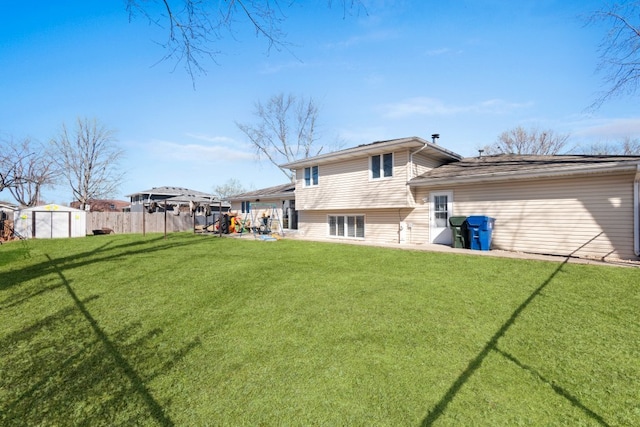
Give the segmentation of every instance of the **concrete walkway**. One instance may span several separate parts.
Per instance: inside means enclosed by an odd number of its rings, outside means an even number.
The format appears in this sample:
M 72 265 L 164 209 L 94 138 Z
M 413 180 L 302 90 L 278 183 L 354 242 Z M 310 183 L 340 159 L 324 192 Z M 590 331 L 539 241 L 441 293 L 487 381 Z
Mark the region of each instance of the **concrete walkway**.
M 382 244 L 351 240 L 329 239 L 309 239 L 301 236 L 295 232 L 285 232 L 285 239 L 292 239 L 322 242 L 381 247 L 408 250 L 453 253 L 474 256 L 484 256 L 544 261 L 560 263 L 569 263 L 608 266 L 615 266 L 636 268 L 640 268 L 640 261 L 612 259 L 603 260 L 583 258 L 560 256 L 496 250 L 484 251 L 455 248 L 446 245 L 422 243 L 424 244 L 406 244 L 392 243 Z M 237 237 L 250 238 L 254 238 L 253 234 L 249 233 L 245 233 L 241 235 L 234 235 Z

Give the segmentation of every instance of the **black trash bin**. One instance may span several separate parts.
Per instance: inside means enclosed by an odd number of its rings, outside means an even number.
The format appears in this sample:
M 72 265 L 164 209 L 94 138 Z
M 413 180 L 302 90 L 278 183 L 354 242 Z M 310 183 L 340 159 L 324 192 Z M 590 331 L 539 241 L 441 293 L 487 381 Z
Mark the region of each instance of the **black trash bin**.
M 469 248 L 473 250 L 483 250 L 487 251 L 490 250 L 492 236 L 492 232 L 494 227 L 495 219 L 487 216 L 471 216 L 466 219 L 468 230 L 467 240 L 468 239 Z
M 462 216 L 453 216 L 449 218 L 449 223 L 451 227 L 452 233 L 452 248 L 467 248 L 467 240 L 466 236 L 467 234 L 466 217 Z

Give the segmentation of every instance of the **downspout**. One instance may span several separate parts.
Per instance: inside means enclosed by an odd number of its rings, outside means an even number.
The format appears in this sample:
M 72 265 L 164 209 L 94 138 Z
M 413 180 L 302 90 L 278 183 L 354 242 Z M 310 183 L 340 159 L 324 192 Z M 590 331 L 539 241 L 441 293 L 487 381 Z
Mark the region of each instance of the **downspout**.
M 409 166 L 409 170 L 407 174 L 407 189 L 406 198 L 409 203 L 412 203 L 413 197 L 410 197 L 411 189 L 409 185 L 408 186 L 409 181 L 415 177 L 414 175 L 414 171 L 413 156 L 428 147 L 428 143 L 424 142 L 426 143 L 419 149 L 414 152 L 411 152 L 410 155 Z
M 637 165 L 637 169 L 634 181 L 633 191 L 634 209 L 634 252 L 636 256 L 640 256 L 640 190 L 640 164 Z
M 410 171 L 408 179 L 408 181 L 413 178 L 414 178 L 413 159 L 414 154 L 416 154 L 428 147 L 428 143 L 424 142 L 426 143 L 419 149 L 414 152 L 411 152 L 410 157 Z
M 416 154 L 420 152 L 428 147 L 428 143 L 426 141 L 423 146 L 419 149 L 415 151 L 410 153 L 409 168 L 407 180 L 407 189 L 408 191 L 406 195 L 407 201 L 409 201 L 412 206 L 415 202 L 413 201 L 414 197 L 410 197 L 411 188 L 408 184 L 409 181 L 414 178 L 414 169 L 413 158 L 414 154 Z M 402 231 L 402 222 L 399 223 L 400 229 L 398 239 L 399 244 L 400 242 L 400 234 Z M 439 138 L 438 134 L 431 135 L 435 144 L 435 138 Z M 409 243 L 411 243 L 411 237 L 409 237 Z M 399 211 L 399 217 L 400 215 L 400 209 Z M 411 229 L 408 230 L 411 232 Z
M 416 154 L 428 147 L 428 142 L 424 142 L 426 143 L 421 148 L 416 151 L 411 153 L 410 156 L 410 171 L 409 176 L 407 181 L 411 180 L 414 176 L 413 169 L 413 158 L 414 154 Z M 440 138 L 440 134 L 433 134 L 431 135 L 432 139 L 432 143 L 435 145 L 436 144 L 436 140 Z

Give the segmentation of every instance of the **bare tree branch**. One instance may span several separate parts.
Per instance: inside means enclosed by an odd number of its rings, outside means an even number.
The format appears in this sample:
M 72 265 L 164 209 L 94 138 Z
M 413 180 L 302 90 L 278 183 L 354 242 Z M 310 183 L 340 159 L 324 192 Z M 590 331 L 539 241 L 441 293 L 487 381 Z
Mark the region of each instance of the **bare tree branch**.
M 634 95 L 637 91 L 640 84 L 640 0 L 615 3 L 601 11 L 595 12 L 588 21 L 592 24 L 603 22 L 608 25 L 609 29 L 600 46 L 600 58 L 597 71 L 603 75 L 603 82 L 606 87 L 588 109 L 597 109 L 605 102 L 615 97 L 626 95 Z
M 230 196 L 248 192 L 239 180 L 234 178 L 230 178 L 222 185 L 218 185 L 214 187 L 214 193 L 222 200 L 228 200 Z
M 569 134 L 558 134 L 551 130 L 540 130 L 536 128 L 526 129 L 520 126 L 516 128 L 503 132 L 493 144 L 483 147 L 485 153 L 491 155 L 497 154 L 542 155 L 553 155 L 558 154 L 566 147 L 569 138 Z
M 10 137 L 2 138 L 2 150 L 0 150 L 0 191 L 7 189 L 12 193 L 18 186 L 25 185 L 30 181 L 30 177 L 25 173 L 26 166 L 30 160 L 34 155 L 30 146 L 28 138 L 21 142 L 16 142 Z
M 315 102 L 312 98 L 307 99 L 290 94 L 285 96 L 283 93 L 273 96 L 264 104 L 258 101 L 255 105 L 254 115 L 258 120 L 257 124 L 245 124 L 236 122 L 237 126 L 248 138 L 254 147 L 259 159 L 265 159 L 280 169 L 290 180 L 294 179 L 292 172 L 279 166 L 280 164 L 285 163 L 319 154 L 323 147 L 317 147 L 318 138 L 316 133 L 317 119 L 319 110 Z
M 587 154 L 596 155 L 631 155 L 636 156 L 640 155 L 640 139 L 627 136 L 620 141 L 616 142 L 600 142 L 591 144 L 585 147 L 581 147 L 581 151 Z
M 287 41 L 287 36 L 281 28 L 287 17 L 279 0 L 234 0 L 218 1 L 196 0 L 126 0 L 126 9 L 131 20 L 139 13 L 145 17 L 152 23 L 163 28 L 167 27 L 167 41 L 160 44 L 167 52 L 160 61 L 175 60 L 175 65 L 182 64 L 194 83 L 196 75 L 207 74 L 202 61 L 207 60 L 217 63 L 216 58 L 222 53 L 216 47 L 221 40 L 228 36 L 235 38 L 237 28 L 247 25 L 255 33 L 256 37 L 264 39 L 267 43 L 267 53 L 272 49 L 290 51 L 292 44 Z M 362 10 L 366 13 L 366 9 L 360 0 L 341 0 L 345 17 L 348 10 L 357 9 L 358 13 Z M 295 0 L 284 3 L 288 6 L 294 4 Z M 328 0 L 327 3 L 330 8 L 333 2 Z
M 28 138 L 26 138 L 19 142 L 12 142 L 7 146 L 7 150 L 14 160 L 14 173 L 15 179 L 13 185 L 8 188 L 10 192 L 18 203 L 24 206 L 34 206 L 40 203 L 42 188 L 54 185 L 59 174 L 55 163 L 47 149 L 40 144 L 36 144 Z
M 73 194 L 74 199 L 80 202 L 83 210 L 89 200 L 109 197 L 113 195 L 121 182 L 124 174 L 119 171 L 118 164 L 125 153 L 115 145 L 114 131 L 107 128 L 95 119 L 78 118 L 74 129 L 69 129 L 63 124 L 59 135 L 51 141 L 56 150 L 56 162 L 65 178 Z

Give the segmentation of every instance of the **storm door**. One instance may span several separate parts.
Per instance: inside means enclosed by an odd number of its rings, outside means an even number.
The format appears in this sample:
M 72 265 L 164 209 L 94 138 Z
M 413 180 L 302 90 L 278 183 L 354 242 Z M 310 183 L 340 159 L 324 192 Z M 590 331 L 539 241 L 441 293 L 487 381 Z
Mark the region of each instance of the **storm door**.
M 453 209 L 453 192 L 449 191 L 445 191 L 441 192 L 434 192 L 430 193 L 430 243 L 443 244 L 452 244 L 452 236 L 449 222 Z

